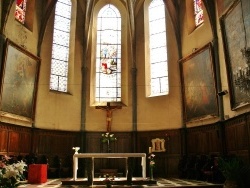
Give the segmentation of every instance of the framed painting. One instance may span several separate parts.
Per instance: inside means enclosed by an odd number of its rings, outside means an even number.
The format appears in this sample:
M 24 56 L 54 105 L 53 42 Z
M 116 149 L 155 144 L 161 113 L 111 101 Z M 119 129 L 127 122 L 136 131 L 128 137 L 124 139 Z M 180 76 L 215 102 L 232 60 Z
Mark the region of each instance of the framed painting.
M 32 122 L 34 119 L 35 106 L 37 86 L 38 79 L 38 75 L 40 64 L 40 59 L 17 45 L 13 42 L 7 39 L 6 44 L 5 57 L 3 62 L 3 66 L 1 74 L 1 86 L 0 115 L 3 117 L 7 117 Z
M 250 26 L 249 22 L 250 14 L 250 5 L 249 0 L 243 0 L 241 1 L 236 1 L 229 9 L 220 19 L 220 22 L 222 31 L 222 35 L 226 65 L 230 96 L 231 109 L 234 110 L 243 106 L 250 104 L 250 84 L 249 80 L 250 70 Z
M 187 57 L 180 60 L 182 86 L 184 109 L 184 120 L 187 122 L 207 118 L 218 116 L 218 108 L 217 93 L 215 85 L 214 64 L 211 48 L 211 44 L 209 44 L 196 51 Z

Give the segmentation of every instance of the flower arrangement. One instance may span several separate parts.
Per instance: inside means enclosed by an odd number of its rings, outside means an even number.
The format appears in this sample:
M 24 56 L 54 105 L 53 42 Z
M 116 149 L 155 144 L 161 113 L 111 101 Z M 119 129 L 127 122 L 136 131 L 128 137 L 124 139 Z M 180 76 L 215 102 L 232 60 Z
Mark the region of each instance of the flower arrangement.
M 149 159 L 149 163 L 150 167 L 154 167 L 155 165 L 155 160 L 154 159 L 155 155 L 152 153 L 150 153 L 148 159 Z
M 9 157 L 5 155 L 0 158 L 0 187 L 3 188 L 14 188 L 19 187 L 17 186 L 21 184 L 21 181 L 25 180 L 24 172 L 27 170 L 27 165 L 21 160 L 22 161 L 13 162 L 10 157 Z
M 105 174 L 107 175 L 104 175 L 104 180 L 103 180 L 107 188 L 110 188 L 114 179 L 116 178 L 112 176 L 108 175 L 110 174 Z
M 104 134 L 102 134 L 102 140 L 101 138 L 102 143 L 107 143 L 107 152 L 110 153 L 111 152 L 110 143 L 110 142 L 115 141 L 118 139 L 114 136 L 115 135 L 108 132 Z
M 116 141 L 118 139 L 113 135 L 115 134 L 111 134 L 108 132 L 104 134 L 102 134 L 102 141 L 103 143 L 107 142 L 108 143 L 112 141 Z
M 150 153 L 148 158 L 149 160 L 150 174 L 150 178 L 152 181 L 153 177 L 153 169 L 155 166 L 155 160 L 154 159 L 155 155 L 152 153 Z

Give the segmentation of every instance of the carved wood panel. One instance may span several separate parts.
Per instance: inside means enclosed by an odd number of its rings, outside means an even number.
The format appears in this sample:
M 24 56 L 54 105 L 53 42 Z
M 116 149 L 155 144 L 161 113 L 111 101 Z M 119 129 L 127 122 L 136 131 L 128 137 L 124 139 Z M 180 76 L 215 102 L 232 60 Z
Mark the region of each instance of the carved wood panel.
M 165 151 L 169 154 L 180 154 L 181 152 L 181 139 L 182 139 L 181 137 L 180 130 L 169 130 L 165 136 L 166 136 L 165 139 L 166 140 L 165 144 L 167 151 Z
M 8 152 L 12 154 L 19 153 L 20 149 L 19 145 L 20 143 L 20 136 L 18 132 L 11 131 L 10 133 L 9 131 L 9 149 L 8 147 L 9 151 Z
M 242 153 L 241 155 L 244 153 L 248 153 L 247 151 L 249 150 L 248 135 L 248 131 L 246 123 L 246 119 L 245 116 L 241 116 L 234 119 L 228 121 L 225 125 L 225 139 L 227 152 L 230 154 L 236 154 Z
M 8 148 L 7 142 L 8 144 L 7 140 L 8 142 L 8 131 L 6 130 L 0 130 L 0 152 L 2 153 L 3 152 L 7 152 L 7 146 Z
M 222 141 L 220 137 L 220 131 L 219 126 L 221 125 L 217 124 L 219 125 L 212 125 L 202 126 L 194 128 L 191 128 L 187 130 L 187 150 L 188 154 L 204 154 L 217 153 L 221 153 L 222 151 Z
M 32 142 L 31 138 L 32 139 L 31 133 L 27 132 L 29 133 L 20 133 L 20 141 L 21 139 L 20 146 L 20 154 L 25 154 L 23 155 L 28 154 L 29 154 L 31 150 Z
M 158 138 L 164 138 L 165 140 L 166 152 L 155 153 L 157 158 L 157 165 L 160 169 L 156 174 L 157 176 L 168 177 L 176 176 L 178 173 L 178 163 L 181 156 L 181 152 L 185 150 L 185 145 L 187 145 L 188 155 L 195 154 L 216 154 L 220 155 L 222 152 L 222 146 L 224 145 L 229 154 L 236 154 L 246 161 L 249 161 L 249 140 L 250 118 L 250 114 L 245 114 L 226 121 L 223 126 L 219 123 L 186 129 L 187 130 L 168 130 L 141 132 L 136 132 L 136 152 L 148 153 L 148 147 L 151 146 L 151 139 Z M 81 146 L 80 139 L 81 134 L 78 132 L 74 132 L 46 130 L 27 128 L 11 125 L 4 125 L 0 124 L 0 153 L 2 154 L 17 155 L 32 152 L 39 156 L 46 155 L 51 161 L 55 155 L 59 155 L 62 160 L 69 156 L 71 157 L 73 153 L 72 146 Z M 132 137 L 133 133 L 128 132 L 114 133 L 118 140 L 112 147 L 115 152 L 133 152 Z M 82 144 L 87 148 L 84 148 L 84 152 L 103 152 L 103 147 L 100 141 L 101 136 L 101 132 L 92 132 L 90 133 L 84 133 L 86 137 L 86 143 Z M 117 168 L 119 172 L 125 172 L 125 161 L 122 159 L 118 159 L 109 161 L 109 166 L 113 168 Z M 97 160 L 95 166 L 99 169 L 104 166 L 107 161 Z M 138 168 L 134 170 L 136 175 L 141 175 L 141 169 Z M 140 160 L 135 161 L 135 167 L 140 166 Z M 221 127 L 225 127 L 225 137 L 223 136 Z M 84 171 L 84 163 L 81 161 L 81 170 Z M 185 133 L 187 133 L 187 140 L 185 137 Z M 33 149 L 31 152 L 31 146 Z
M 167 159 L 167 165 L 165 166 L 166 170 L 166 177 L 178 177 L 179 171 L 178 173 L 178 168 L 180 157 L 180 155 L 171 155 L 173 156 L 169 156 Z

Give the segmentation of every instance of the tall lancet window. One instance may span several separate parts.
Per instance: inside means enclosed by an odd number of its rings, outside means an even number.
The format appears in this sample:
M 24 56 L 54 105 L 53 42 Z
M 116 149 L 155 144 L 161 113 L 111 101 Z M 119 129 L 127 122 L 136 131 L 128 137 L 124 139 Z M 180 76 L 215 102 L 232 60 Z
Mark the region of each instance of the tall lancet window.
M 50 85 L 50 89 L 62 92 L 67 92 L 68 72 L 69 49 L 70 36 L 70 32 L 71 10 L 71 6 L 72 8 L 71 0 L 58 0 L 56 4 L 55 12 L 54 27 L 53 36 L 52 53 L 51 66 Z
M 108 102 L 121 102 L 121 16 L 118 10 L 115 6 L 109 4 L 106 5 L 99 11 L 97 19 L 97 35 L 96 58 L 96 83 L 95 100 L 97 103 Z
M 16 20 L 17 20 L 23 24 L 25 23 L 25 17 L 27 2 L 27 0 L 16 0 L 16 4 L 15 15 Z
M 156 96 L 165 95 L 169 93 L 168 74 L 167 48 L 166 25 L 165 10 L 165 6 L 163 0 L 154 0 L 150 3 L 149 10 L 149 48 L 150 58 L 149 56 L 150 62 L 150 96 Z
M 203 14 L 202 4 L 202 0 L 193 0 L 194 2 L 194 11 L 195 21 L 195 25 L 197 26 L 201 25 L 204 21 Z

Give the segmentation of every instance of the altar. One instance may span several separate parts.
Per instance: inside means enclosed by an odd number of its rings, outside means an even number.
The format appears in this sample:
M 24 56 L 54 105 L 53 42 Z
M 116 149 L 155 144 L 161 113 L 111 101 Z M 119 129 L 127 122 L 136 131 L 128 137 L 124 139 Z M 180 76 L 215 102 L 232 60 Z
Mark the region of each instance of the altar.
M 145 179 L 146 179 L 146 154 L 144 153 L 77 153 L 73 155 L 73 180 L 76 181 L 77 179 L 78 162 L 78 158 L 86 158 L 91 159 L 91 167 L 88 169 L 92 171 L 87 173 L 91 175 L 89 176 L 88 177 L 88 181 L 91 182 L 93 181 L 94 173 L 94 159 L 97 158 L 125 158 L 126 160 L 126 168 L 129 174 L 128 161 L 129 158 L 134 158 L 136 157 L 141 158 L 142 174 L 142 178 Z M 128 176 L 127 179 L 129 178 Z M 132 178 L 131 176 L 130 178 Z

